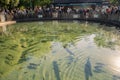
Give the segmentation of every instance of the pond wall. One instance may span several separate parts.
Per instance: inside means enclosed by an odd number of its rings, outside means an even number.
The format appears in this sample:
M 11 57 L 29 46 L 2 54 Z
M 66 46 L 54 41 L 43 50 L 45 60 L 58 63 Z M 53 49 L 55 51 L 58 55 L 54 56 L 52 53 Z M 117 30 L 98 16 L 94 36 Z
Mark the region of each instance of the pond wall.
M 120 14 L 91 14 L 87 15 L 86 13 L 86 15 L 75 13 L 77 14 L 73 13 L 75 14 L 70 13 L 72 14 L 66 14 L 68 13 L 64 14 L 59 14 L 55 13 L 51 16 L 47 16 L 39 15 L 34 15 L 29 17 L 27 16 L 14 17 L 13 21 L 14 20 L 17 22 L 26 22 L 41 21 L 48 21 L 55 20 L 62 21 L 60 20 L 69 21 L 75 20 L 82 21 L 97 22 L 97 23 L 106 24 L 109 26 L 113 25 L 114 27 L 115 25 L 118 30 L 120 27 Z

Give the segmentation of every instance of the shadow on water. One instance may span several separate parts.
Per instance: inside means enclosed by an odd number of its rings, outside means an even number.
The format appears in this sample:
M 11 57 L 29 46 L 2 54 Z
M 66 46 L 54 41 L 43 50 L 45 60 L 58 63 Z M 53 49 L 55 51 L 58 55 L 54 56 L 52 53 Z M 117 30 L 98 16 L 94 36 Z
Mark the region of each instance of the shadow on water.
M 59 68 L 57 62 L 55 61 L 53 61 L 53 67 L 55 75 L 57 79 L 55 80 L 60 80 Z
M 89 80 L 89 77 L 92 76 L 91 65 L 90 59 L 88 58 L 84 68 L 85 78 L 85 80 Z
M 32 80 L 35 80 L 35 73 L 32 78 L 34 79 Z
M 74 56 L 74 53 L 72 51 L 67 48 L 65 48 L 65 49 L 69 54 Z
M 30 63 L 29 66 L 26 67 L 29 69 L 37 69 L 37 66 L 39 65 L 32 63 Z
M 120 76 L 114 75 L 113 76 L 113 80 L 120 80 Z
M 105 73 L 105 71 L 103 69 L 103 67 L 106 65 L 102 63 L 96 63 L 96 66 L 94 66 L 94 72 L 96 73 L 100 73 L 104 72 Z

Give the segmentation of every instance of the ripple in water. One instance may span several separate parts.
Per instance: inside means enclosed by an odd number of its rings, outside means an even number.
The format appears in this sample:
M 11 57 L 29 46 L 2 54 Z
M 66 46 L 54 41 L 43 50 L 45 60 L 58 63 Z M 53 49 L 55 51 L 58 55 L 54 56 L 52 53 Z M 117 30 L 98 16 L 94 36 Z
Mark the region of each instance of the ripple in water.
M 44 29 L 45 28 L 41 27 L 45 31 L 40 31 L 45 33 L 46 29 L 47 30 L 46 34 L 43 36 L 42 34 L 42 38 L 46 38 L 41 40 L 44 44 L 42 44 L 38 40 L 37 44 L 33 45 L 28 51 L 32 52 L 31 53 L 27 53 L 24 57 L 28 56 L 26 57 L 30 59 L 28 59 L 19 64 L 16 64 L 14 68 L 8 73 L 2 77 L 1 76 L 0 80 L 120 80 L 120 60 L 119 39 L 119 35 L 114 34 L 114 30 L 109 31 L 105 30 L 105 29 L 97 24 L 97 25 L 95 23 L 95 32 L 94 30 L 91 32 L 88 27 L 90 27 L 94 26 L 94 24 L 92 24 L 86 23 L 89 25 L 82 27 L 81 34 L 79 32 L 81 31 L 78 31 L 74 32 L 73 28 L 69 27 L 69 25 L 68 24 L 64 31 L 64 27 L 66 27 L 66 22 L 65 24 L 61 23 L 62 28 L 58 26 L 60 23 L 55 24 L 55 23 L 51 25 L 57 25 L 57 27 L 59 27 L 60 32 L 56 32 L 54 31 L 51 33 L 51 29 L 48 28 Z M 39 48 L 35 49 L 36 45 L 42 45 L 45 49 L 44 45 L 48 42 L 50 42 L 50 51 L 47 52 L 49 53 L 42 56 L 43 57 L 33 55 L 34 51 L 36 50 L 44 49 L 40 46 Z M 77 28 L 78 30 L 79 25 L 84 23 L 74 23 L 70 25 L 76 24 L 77 24 L 76 30 Z M 72 39 L 73 35 L 74 36 L 76 37 Z M 51 39 L 51 36 L 49 34 L 53 35 Z M 45 51 L 41 52 L 45 54 Z M 96 26 L 101 27 L 101 28 L 96 27 Z M 46 25 L 42 23 L 42 25 Z M 25 42 L 23 45 L 25 46 Z M 39 35 L 36 36 L 39 37 Z M 49 35 L 49 39 L 48 36 L 48 34 Z M 34 50 L 30 50 L 30 49 L 32 49 Z

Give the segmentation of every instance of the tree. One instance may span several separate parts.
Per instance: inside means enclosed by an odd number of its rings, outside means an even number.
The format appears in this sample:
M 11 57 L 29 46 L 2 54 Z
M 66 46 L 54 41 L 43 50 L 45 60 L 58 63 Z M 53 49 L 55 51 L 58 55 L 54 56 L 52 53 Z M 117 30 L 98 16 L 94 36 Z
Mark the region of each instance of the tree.
M 120 0 L 110 0 L 111 3 L 115 4 L 119 4 L 120 6 Z
M 19 5 L 19 7 L 23 6 L 26 7 L 30 7 L 31 4 L 31 0 L 20 0 L 19 3 L 18 7 Z
M 19 0 L 0 0 L 1 6 L 2 7 L 12 8 L 18 5 L 19 4 Z
M 19 6 L 32 7 L 36 6 L 40 6 L 47 5 L 51 3 L 51 0 L 20 0 Z
M 33 1 L 35 6 L 36 4 L 37 6 L 41 5 L 41 6 L 50 4 L 51 2 L 51 0 L 35 0 Z

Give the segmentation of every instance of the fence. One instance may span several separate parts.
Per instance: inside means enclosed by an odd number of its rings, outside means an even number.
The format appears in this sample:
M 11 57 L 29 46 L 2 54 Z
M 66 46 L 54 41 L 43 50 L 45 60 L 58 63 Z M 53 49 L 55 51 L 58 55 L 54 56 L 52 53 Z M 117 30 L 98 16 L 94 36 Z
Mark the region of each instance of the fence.
M 65 12 L 49 12 L 45 13 L 39 13 L 35 14 L 37 13 L 23 14 L 15 14 L 13 18 L 13 20 L 16 20 L 18 22 L 33 21 L 46 20 L 84 20 L 98 22 L 106 23 L 114 25 L 120 27 L 120 12 L 112 14 L 110 13 L 105 13 L 91 12 L 82 13 L 76 12 L 78 13 L 74 12 L 69 13 Z

